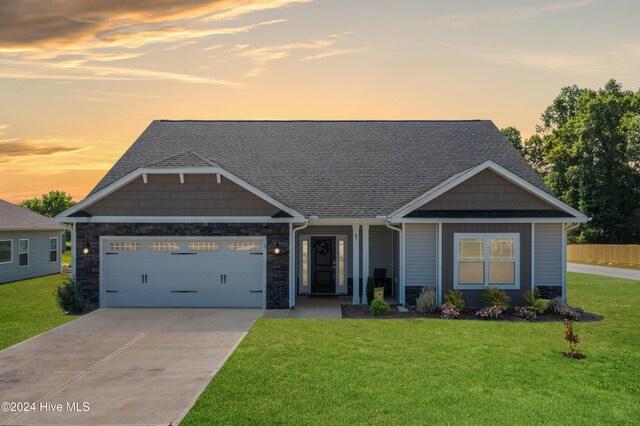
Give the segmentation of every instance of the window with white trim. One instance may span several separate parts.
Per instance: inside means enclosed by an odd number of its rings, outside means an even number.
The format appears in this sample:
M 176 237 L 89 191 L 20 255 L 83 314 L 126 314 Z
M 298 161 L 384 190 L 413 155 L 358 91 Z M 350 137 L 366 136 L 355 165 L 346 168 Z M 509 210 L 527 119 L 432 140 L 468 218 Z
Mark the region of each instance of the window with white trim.
M 486 286 L 507 289 L 518 289 L 520 264 L 519 253 L 519 233 L 455 233 L 454 238 L 454 287 L 462 289 L 482 288 Z
M 7 263 L 11 263 L 13 259 L 12 258 L 12 246 L 13 240 L 0 240 L 0 264 Z
M 54 263 L 58 261 L 58 238 L 56 237 L 51 237 L 49 240 L 49 259 L 50 263 Z
M 29 240 L 27 239 L 20 239 L 19 242 L 19 266 L 21 267 L 25 267 L 29 266 Z

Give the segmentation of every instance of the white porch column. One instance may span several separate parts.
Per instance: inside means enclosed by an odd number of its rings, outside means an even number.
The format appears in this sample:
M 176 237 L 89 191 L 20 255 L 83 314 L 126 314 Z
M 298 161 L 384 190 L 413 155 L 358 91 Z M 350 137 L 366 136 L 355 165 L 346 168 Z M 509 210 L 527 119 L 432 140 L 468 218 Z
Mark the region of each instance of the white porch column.
M 362 294 L 362 303 L 368 303 L 367 298 L 366 290 L 367 282 L 369 275 L 369 224 L 363 224 L 362 227 Z
M 353 257 L 352 268 L 353 290 L 353 295 L 352 304 L 360 304 L 360 276 L 359 269 L 360 265 L 359 254 L 359 231 L 360 225 L 352 225 L 353 233 Z

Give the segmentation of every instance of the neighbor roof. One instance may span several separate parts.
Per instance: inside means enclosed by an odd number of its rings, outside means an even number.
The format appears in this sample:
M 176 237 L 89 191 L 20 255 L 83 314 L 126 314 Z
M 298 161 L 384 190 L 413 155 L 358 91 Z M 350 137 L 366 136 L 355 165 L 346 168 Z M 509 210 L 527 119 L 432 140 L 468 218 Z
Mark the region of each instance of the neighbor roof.
M 541 179 L 490 120 L 433 121 L 187 121 L 156 120 L 149 126 L 93 190 L 93 194 L 138 168 L 145 167 L 201 167 L 217 165 L 235 175 L 289 207 L 305 215 L 316 215 L 321 218 L 351 218 L 387 215 L 418 197 L 447 179 L 490 159 L 553 196 Z
M 22 207 L 17 206 L 4 200 L 0 200 L 0 231 L 15 230 L 60 230 L 65 229 L 65 227 L 51 219 L 41 215 Z

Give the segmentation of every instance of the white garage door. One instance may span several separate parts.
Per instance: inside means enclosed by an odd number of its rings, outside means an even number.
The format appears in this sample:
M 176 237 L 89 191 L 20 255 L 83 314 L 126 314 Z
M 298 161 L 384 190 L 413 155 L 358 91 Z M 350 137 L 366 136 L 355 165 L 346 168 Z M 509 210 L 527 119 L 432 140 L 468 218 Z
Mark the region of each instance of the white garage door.
M 139 238 L 119 239 L 115 238 L 103 238 L 101 245 L 102 255 L 101 294 L 104 307 L 264 307 L 264 291 L 266 279 L 265 238 Z

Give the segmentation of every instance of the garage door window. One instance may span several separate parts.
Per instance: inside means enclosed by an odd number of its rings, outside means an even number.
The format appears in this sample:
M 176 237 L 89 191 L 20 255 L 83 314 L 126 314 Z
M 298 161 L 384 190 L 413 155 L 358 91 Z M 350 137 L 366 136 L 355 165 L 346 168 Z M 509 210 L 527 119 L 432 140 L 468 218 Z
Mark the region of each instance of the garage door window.
M 153 242 L 148 245 L 149 250 L 154 251 L 175 251 L 180 250 L 180 243 L 176 242 Z
M 194 251 L 215 251 L 219 250 L 220 247 L 218 243 L 214 242 L 189 242 L 188 245 L 189 250 Z
M 227 245 L 228 250 L 233 251 L 255 251 L 259 250 L 259 246 L 257 242 L 229 242 Z
M 140 246 L 141 247 L 139 242 L 125 242 L 119 241 L 121 242 L 110 242 L 109 245 L 109 250 L 114 251 L 136 251 L 140 250 Z

